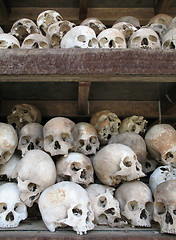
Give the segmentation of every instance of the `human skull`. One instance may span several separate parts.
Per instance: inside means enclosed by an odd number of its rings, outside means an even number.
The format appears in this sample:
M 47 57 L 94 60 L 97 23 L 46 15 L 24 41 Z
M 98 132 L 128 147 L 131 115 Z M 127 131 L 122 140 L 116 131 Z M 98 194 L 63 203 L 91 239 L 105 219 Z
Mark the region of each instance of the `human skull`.
M 172 165 L 176 166 L 176 131 L 171 125 L 167 124 L 157 124 L 153 126 L 147 131 L 147 132 L 145 136 L 145 140 L 147 148 L 151 156 L 161 164 L 166 165 Z
M 14 153 L 18 143 L 18 137 L 16 132 L 14 128 L 9 124 L 0 122 L 0 164 L 4 164 L 9 161 L 12 156 Z
M 140 28 L 140 23 L 138 19 L 132 16 L 124 16 L 118 19 L 117 20 L 115 23 L 115 24 L 121 22 L 126 22 L 131 24 L 138 29 Z
M 36 149 L 34 150 L 28 151 L 25 155 L 17 165 L 15 169 L 14 168 L 13 177 L 17 180 L 20 193 L 20 199 L 30 208 L 33 204 L 39 197 L 42 191 L 46 188 L 54 184 L 56 180 L 56 168 L 54 163 L 51 157 L 45 152 L 41 150 Z
M 125 225 L 125 221 L 122 221 L 120 212 L 119 203 L 113 196 L 115 189 L 111 187 L 105 186 L 107 185 L 97 184 L 90 184 L 86 189 L 88 196 L 89 197 L 94 214 L 94 220 L 95 224 L 100 225 L 104 225 L 112 227 L 119 227 Z
M 20 19 L 15 22 L 14 23 L 11 28 L 11 34 L 15 37 L 17 38 L 20 43 L 20 45 L 21 45 L 26 37 L 30 34 L 39 33 L 39 30 L 37 26 L 31 19 L 23 18 L 21 19 Z
M 94 221 L 94 216 L 88 196 L 86 190 L 78 184 L 72 182 L 64 181 L 65 182 L 60 182 L 49 187 L 43 191 L 39 199 L 38 203 L 42 218 L 45 224 L 49 231 L 54 232 L 57 227 L 61 227 L 68 226 L 72 227 L 74 231 L 78 234 L 83 235 L 81 234 L 86 234 L 88 230 L 92 230 L 94 228 L 93 219 Z
M 126 22 L 120 22 L 115 24 L 111 27 L 116 29 L 118 30 L 123 34 L 125 38 L 127 43 L 128 43 L 128 41 L 132 34 L 136 31 L 137 31 L 137 28 L 130 23 Z
M 103 30 L 97 37 L 97 38 L 100 48 L 126 48 L 126 41 L 124 36 L 122 32 L 114 28 L 110 28 Z
M 162 49 L 176 49 L 176 28 L 172 29 L 166 33 L 163 37 L 162 42 Z
M 158 35 L 161 43 L 162 45 L 162 39 L 164 35 L 168 32 L 168 28 L 167 27 L 165 24 L 154 23 L 149 26 L 149 28 L 153 29 Z
M 0 27 L 0 34 L 4 33 L 3 29 Z
M 16 183 L 11 183 L 13 182 L 9 183 L 5 183 L 1 185 L 0 186 L 0 228 L 14 228 L 19 226 L 19 224 L 21 221 L 26 219 L 28 214 L 27 213 L 27 208 L 25 204 L 20 200 L 19 195 L 19 190 Z
M 53 48 L 60 48 L 60 43 L 61 41 L 64 36 L 68 31 L 76 26 L 75 24 L 69 21 L 65 20 L 61 21 L 54 23 L 49 26 L 47 31 L 47 35 L 50 40 L 51 44 Z
M 94 17 L 89 17 L 91 18 L 87 18 L 79 24 L 82 26 L 87 26 L 91 28 L 95 31 L 96 35 L 96 36 L 101 32 L 106 29 L 106 27 L 99 19 Z
M 143 172 L 147 174 L 147 173 L 151 173 L 152 172 L 157 168 L 159 164 L 158 161 L 157 161 L 151 157 L 148 151 L 147 152 L 146 159 L 145 161 L 141 163 Z
M 115 192 L 115 197 L 119 202 L 121 214 L 126 217 L 129 223 L 133 226 L 138 226 L 143 227 L 141 226 L 147 227 L 151 227 L 151 222 L 153 218 L 153 203 L 152 194 L 150 188 L 144 183 L 140 181 L 134 181 L 122 183 Z
M 21 48 L 26 49 L 39 49 L 37 48 L 43 49 L 50 48 L 50 43 L 48 39 L 44 36 L 43 35 L 38 33 L 33 33 L 35 34 L 31 34 L 26 37 L 23 42 Z
M 100 143 L 103 145 L 107 144 L 109 142 L 113 135 L 115 135 L 119 133 L 119 129 L 121 122 L 121 121 L 116 114 L 108 110 L 105 110 L 97 112 L 91 117 L 90 122 L 95 128 L 97 132 Z
M 69 181 L 77 183 L 83 186 L 83 187 L 87 187 L 89 184 L 94 182 L 94 172 L 93 167 L 91 161 L 88 157 L 81 153 L 77 153 L 73 152 L 74 153 L 69 153 L 68 156 L 63 156 L 58 159 L 57 160 L 56 164 L 57 178 L 57 182 L 59 182 L 69 180 Z
M 95 32 L 90 28 L 86 26 L 77 26 L 73 28 L 65 34 L 61 41 L 61 48 L 99 48 L 98 43 Z
M 43 127 L 41 124 L 37 123 L 28 123 L 20 130 L 19 135 L 18 150 L 20 150 L 23 156 L 30 150 L 36 149 L 40 149 L 43 150 Z
M 99 142 L 98 135 L 94 126 L 91 124 L 84 122 L 80 122 L 76 124 L 76 127 L 78 134 L 77 142 L 76 151 L 82 153 L 86 155 L 95 154 L 96 154 L 96 152 L 99 148 L 100 143 Z
M 154 196 L 154 193 L 156 189 L 157 185 L 158 185 L 162 182 L 169 180 L 174 179 L 176 180 L 176 168 L 172 168 L 174 167 L 167 165 L 169 166 L 160 166 L 156 169 L 155 170 L 150 176 L 149 179 L 149 186 Z
M 137 116 L 133 115 L 133 116 L 125 118 L 122 120 L 121 125 L 119 129 L 119 133 L 130 132 L 134 132 L 138 134 L 140 133 L 144 133 L 146 129 L 147 123 L 148 123 L 147 120 L 145 120 L 143 116 Z
M 43 130 L 44 142 L 44 149 L 45 151 L 50 153 L 52 155 L 50 156 L 63 155 L 68 155 L 68 152 L 73 150 L 76 145 L 77 137 L 77 132 L 75 128 L 75 123 L 69 119 L 64 117 L 57 117 L 50 119 L 44 126 Z
M 141 28 L 132 34 L 130 38 L 128 44 L 129 42 L 129 48 L 134 48 L 151 49 L 160 49 L 161 47 L 161 45 L 160 40 L 158 35 L 153 29 L 149 28 Z
M 44 36 L 46 36 L 48 28 L 51 24 L 61 21 L 63 19 L 62 17 L 57 11 L 53 10 L 47 10 L 45 11 L 44 11 L 38 15 L 37 20 L 37 25 L 40 30 Z
M 149 23 L 148 24 L 148 25 L 155 24 L 155 23 L 158 24 L 166 24 L 164 25 L 168 26 L 170 22 L 171 22 L 173 18 L 169 15 L 165 14 L 158 14 L 156 15 L 150 19 Z
M 168 30 L 175 29 L 176 27 L 176 17 L 174 17 L 170 23 L 168 25 Z
M 154 221 L 158 222 L 160 226 L 161 233 L 165 233 L 176 234 L 176 196 L 175 198 L 176 190 L 176 180 L 168 180 L 159 184 L 156 188 L 156 190 L 154 196 L 154 213 L 153 215 Z
M 142 167 L 140 163 L 138 162 L 137 157 L 133 150 L 129 147 L 125 145 L 117 143 L 113 143 L 115 144 L 111 144 L 107 145 L 100 150 L 95 156 L 93 160 L 93 165 L 96 175 L 101 182 L 106 185 L 111 186 L 115 186 L 121 182 L 122 180 L 129 181 L 136 179 L 140 179 L 138 178 L 146 176 L 145 175 L 142 171 Z
M 12 109 L 12 110 L 11 114 L 7 116 L 7 120 L 9 124 L 10 124 L 18 131 L 24 126 L 29 123 L 35 122 L 40 123 L 41 121 L 41 114 L 39 110 L 36 106 L 29 104 L 16 104 Z
M 13 49 L 20 48 L 20 44 L 18 40 L 16 39 L 18 38 L 16 38 L 10 34 L 5 33 L 1 33 L 0 36 L 0 49 Z

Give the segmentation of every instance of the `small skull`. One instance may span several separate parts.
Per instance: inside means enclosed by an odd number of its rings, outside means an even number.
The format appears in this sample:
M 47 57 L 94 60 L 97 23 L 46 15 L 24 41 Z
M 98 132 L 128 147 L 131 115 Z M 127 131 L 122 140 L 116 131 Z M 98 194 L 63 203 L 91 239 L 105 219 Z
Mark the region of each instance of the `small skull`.
M 56 164 L 57 178 L 57 182 L 68 180 L 79 184 L 83 186 L 83 187 L 87 187 L 89 184 L 94 182 L 94 175 L 93 177 L 94 172 L 92 164 L 90 159 L 86 156 L 80 153 L 76 153 L 72 152 L 74 153 L 69 153 L 68 156 L 63 156 L 57 160 Z
M 97 18 L 89 17 L 91 18 L 86 18 L 85 20 L 80 23 L 80 25 L 85 26 L 87 26 L 91 28 L 95 31 L 96 35 L 96 36 L 100 34 L 99 33 L 106 29 L 106 26 Z
M 16 39 L 18 38 L 16 38 L 10 34 L 5 33 L 1 33 L 0 36 L 0 49 L 13 49 L 20 48 L 20 44 L 18 40 Z
M 121 213 L 128 221 L 133 226 L 138 226 L 143 227 L 141 226 L 147 227 L 151 227 L 151 222 L 153 218 L 153 203 L 152 194 L 150 188 L 144 183 L 140 181 L 132 181 L 130 182 L 126 182 L 119 186 L 115 192 L 115 197 L 119 202 Z
M 163 37 L 162 42 L 162 49 L 176 49 L 176 28 L 172 29 L 166 33 Z
M 132 34 L 136 31 L 137 31 L 137 28 L 132 25 L 131 23 L 125 22 L 120 22 L 115 24 L 111 27 L 118 30 L 123 34 L 125 38 L 127 43 L 128 43 L 128 41 Z
M 97 112 L 91 117 L 90 122 L 95 128 L 97 132 L 99 140 L 102 145 L 106 145 L 109 142 L 113 135 L 115 135 L 119 133 L 119 129 L 121 122 L 121 121 L 116 114 L 108 110 L 102 110 L 104 111 Z
M 120 18 L 115 22 L 115 24 L 121 22 L 126 22 L 131 24 L 138 29 L 140 28 L 140 23 L 138 19 L 132 16 L 124 16 Z
M 21 48 L 26 49 L 43 49 L 50 48 L 50 43 L 48 39 L 44 36 L 43 35 L 38 33 L 33 33 L 35 34 L 31 34 L 26 37 L 23 42 Z
M 20 130 L 19 135 L 18 150 L 20 150 L 23 156 L 29 151 L 35 149 L 39 149 L 43 150 L 43 127 L 41 124 L 37 123 L 28 123 Z
M 19 224 L 21 221 L 26 219 L 28 214 L 27 213 L 27 208 L 25 204 L 20 200 L 19 195 L 19 190 L 16 183 L 5 183 L 1 185 L 0 186 L 0 228 L 14 228 L 19 226 Z

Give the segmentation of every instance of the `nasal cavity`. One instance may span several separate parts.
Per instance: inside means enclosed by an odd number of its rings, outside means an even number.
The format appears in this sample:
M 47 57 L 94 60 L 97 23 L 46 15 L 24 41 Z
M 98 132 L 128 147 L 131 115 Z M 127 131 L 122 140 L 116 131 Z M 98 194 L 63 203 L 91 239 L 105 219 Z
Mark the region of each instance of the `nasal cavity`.
M 61 148 L 61 147 L 58 141 L 55 141 L 54 148 L 56 150 Z
M 171 214 L 168 212 L 167 212 L 165 221 L 167 224 L 171 224 L 172 225 L 173 224 L 173 220 Z
M 140 219 L 147 219 L 147 217 L 145 209 L 143 209 L 140 215 Z
M 141 45 L 148 45 L 148 41 L 147 38 L 143 38 L 142 43 L 141 41 Z
M 6 217 L 6 221 L 13 221 L 14 220 L 14 216 L 12 212 L 9 212 Z
M 31 141 L 30 144 L 28 146 L 28 150 L 33 150 L 34 149 L 34 145 Z

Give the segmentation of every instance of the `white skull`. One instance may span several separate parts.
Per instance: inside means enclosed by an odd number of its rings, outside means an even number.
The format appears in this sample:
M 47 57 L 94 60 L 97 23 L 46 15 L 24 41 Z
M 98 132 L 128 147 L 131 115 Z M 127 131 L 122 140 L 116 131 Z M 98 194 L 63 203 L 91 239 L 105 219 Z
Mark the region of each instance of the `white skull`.
M 122 32 L 114 28 L 110 28 L 103 30 L 97 37 L 97 38 L 100 48 L 126 48 L 126 41 L 124 36 Z
M 50 48 L 50 43 L 48 39 L 44 36 L 43 35 L 38 33 L 33 33 L 35 34 L 31 34 L 26 37 L 23 42 L 21 48 L 26 49 L 43 49 Z
M 94 175 L 93 177 L 94 172 L 92 164 L 90 159 L 86 156 L 80 153 L 78 153 L 72 152 L 74 153 L 69 153 L 68 156 L 63 156 L 57 160 L 56 164 L 57 178 L 57 182 L 59 182 L 67 180 L 77 183 L 83 186 L 83 187 L 87 187 L 89 184 L 94 182 Z
M 131 24 L 138 29 L 139 27 L 140 29 L 140 23 L 138 19 L 133 16 L 124 16 L 116 20 L 116 22 L 114 24 L 121 22 L 126 22 Z
M 176 49 L 176 28 L 175 28 L 173 29 L 172 29 L 166 33 L 163 37 L 162 42 L 162 48 L 165 49 Z
M 151 227 L 151 223 L 153 216 L 153 203 L 152 194 L 150 189 L 145 183 L 138 181 L 132 181 L 130 182 L 126 182 L 119 186 L 116 191 L 115 193 L 115 197 L 119 202 L 121 213 L 122 215 L 126 217 L 129 222 L 133 226 L 138 226 Z
M 111 27 L 118 30 L 124 35 L 124 36 L 126 40 L 127 43 L 129 39 L 134 32 L 137 31 L 137 28 L 133 25 L 131 23 L 125 22 L 120 22 L 115 24 Z
M 61 15 L 56 11 L 52 10 L 48 10 L 44 11 L 38 15 L 37 20 L 37 25 L 43 35 L 46 36 L 48 28 L 51 24 L 61 21 L 63 19 Z
M 4 33 L 3 29 L 0 27 L 0 34 Z
M 95 31 L 96 35 L 97 35 L 101 32 L 106 29 L 106 27 L 99 19 L 94 17 L 89 17 L 91 18 L 86 18 L 85 20 L 80 23 L 80 25 L 85 26 L 87 26 L 91 28 Z
M 28 151 L 25 155 L 17 165 L 13 173 L 13 177 L 17 179 L 19 191 L 20 191 L 20 197 L 23 202 L 28 206 L 31 207 L 33 204 L 39 197 L 42 191 L 46 188 L 54 184 L 56 180 L 56 168 L 54 163 L 52 159 L 48 154 L 41 150 L 36 149 L 34 150 Z
M 20 44 L 18 40 L 16 39 L 18 38 L 16 38 L 10 34 L 5 33 L 1 33 L 0 36 L 0 49 L 9 49 L 20 48 Z
M 69 151 L 72 151 L 76 144 L 77 134 L 75 127 L 75 123 L 69 119 L 64 117 L 57 117 L 50 119 L 44 126 L 43 130 L 44 140 L 44 149 L 45 151 L 50 153 L 52 155 L 50 156 L 63 155 L 67 155 Z
M 94 214 L 95 220 L 95 224 L 100 225 L 104 225 L 112 227 L 116 227 L 123 226 L 126 222 L 122 221 L 120 213 L 119 202 L 115 199 L 113 195 L 115 190 L 114 188 L 106 186 L 107 185 L 97 184 L 91 184 L 86 188 L 91 204 Z
M 40 123 L 41 121 L 41 114 L 39 110 L 36 106 L 29 104 L 17 104 L 12 108 L 12 112 L 11 114 L 7 116 L 7 120 L 9 124 L 13 125 L 14 128 L 18 131 L 24 126 L 29 123 L 35 122 Z
M 19 135 L 18 150 L 20 150 L 23 157 L 29 150 L 38 149 L 43 149 L 43 127 L 41 124 L 37 123 L 28 123 L 20 130 Z
M 115 186 L 121 182 L 122 180 L 129 181 L 136 179 L 140 179 L 138 178 L 146 176 L 145 175 L 142 171 L 142 167 L 140 163 L 138 162 L 137 157 L 133 150 L 129 147 L 125 145 L 117 143 L 113 143 L 115 144 L 111 144 L 107 145 L 100 150 L 95 156 L 94 160 L 93 161 L 93 166 L 96 174 L 99 180 L 104 184 L 110 186 Z
M 145 140 L 147 148 L 151 156 L 156 160 L 162 164 L 166 165 L 168 164 L 175 165 L 176 167 L 176 131 L 171 125 L 167 124 L 157 124 L 153 126 L 147 131 L 147 132 L 145 136 Z
M 95 128 L 97 132 L 100 143 L 103 145 L 107 144 L 109 142 L 113 135 L 115 135 L 119 133 L 119 129 L 121 122 L 121 121 L 116 114 L 108 110 L 102 110 L 104 111 L 97 112 L 91 117 L 90 122 Z
M 97 153 L 95 152 L 99 149 L 99 145 L 100 145 L 97 133 L 95 127 L 91 124 L 84 122 L 78 122 L 80 123 L 76 124 L 76 128 L 78 133 L 78 137 L 77 142 L 76 151 L 82 153 L 86 155 L 95 154 Z
M 161 47 L 161 45 L 160 40 L 158 35 L 153 29 L 149 28 L 141 28 L 132 34 L 129 40 L 129 48 L 134 48 L 151 49 L 160 49 Z
M 168 23 L 168 28 L 169 30 L 174 29 L 176 28 L 176 18 L 175 16 L 169 24 Z
M 164 233 L 176 234 L 176 180 L 169 180 L 161 183 L 156 187 L 156 189 L 154 197 L 154 216 L 153 214 L 154 221 L 158 222 L 159 223 L 161 232 Z
M 174 179 L 176 180 L 176 168 L 172 168 L 174 167 L 167 165 L 169 166 L 161 166 L 156 169 L 155 170 L 150 176 L 149 179 L 149 185 L 151 190 L 154 196 L 154 193 L 156 189 L 157 185 L 158 185 L 162 182 L 169 180 Z
M 74 231 L 78 234 L 83 235 L 81 234 L 86 234 L 88 230 L 92 230 L 94 228 L 93 219 L 94 221 L 94 216 L 88 196 L 86 190 L 78 184 L 72 182 L 64 181 L 66 182 L 61 182 L 54 185 L 50 187 L 43 191 L 39 199 L 38 203 L 42 218 L 45 224 L 49 231 L 54 232 L 57 227 L 61 227 L 68 226 L 72 227 Z
M 37 33 L 39 33 L 39 30 L 37 26 L 31 19 L 23 18 L 18 20 L 12 25 L 11 30 L 11 34 L 19 40 L 20 44 L 21 45 L 26 37 L 30 34 Z
M 12 156 L 14 153 L 18 143 L 18 137 L 16 132 L 14 128 L 9 124 L 0 122 L 0 164 L 4 164 L 9 161 Z
M 154 23 L 150 25 L 149 28 L 153 29 L 158 35 L 161 43 L 162 43 L 162 39 L 164 35 L 168 32 L 168 29 L 166 25 L 164 24 Z
M 5 183 L 0 186 L 0 228 L 14 228 L 19 226 L 19 224 L 21 221 L 26 219 L 28 214 L 27 213 L 27 208 L 25 204 L 20 200 L 19 195 L 19 191 L 16 183 Z
M 66 33 L 61 41 L 61 48 L 99 48 L 98 43 L 95 32 L 90 28 L 86 26 L 76 26 Z
M 149 23 L 147 24 L 150 25 L 154 23 L 155 25 L 155 23 L 158 24 L 166 24 L 164 25 L 168 26 L 170 22 L 171 22 L 173 18 L 169 15 L 165 14 L 158 14 L 156 15 L 150 19 Z
M 144 133 L 146 129 L 147 123 L 148 123 L 147 120 L 145 120 L 143 116 L 138 116 L 132 115 L 134 116 L 128 117 L 122 120 L 121 125 L 119 129 L 119 133 L 130 132 L 134 132 L 138 134 L 140 133 Z

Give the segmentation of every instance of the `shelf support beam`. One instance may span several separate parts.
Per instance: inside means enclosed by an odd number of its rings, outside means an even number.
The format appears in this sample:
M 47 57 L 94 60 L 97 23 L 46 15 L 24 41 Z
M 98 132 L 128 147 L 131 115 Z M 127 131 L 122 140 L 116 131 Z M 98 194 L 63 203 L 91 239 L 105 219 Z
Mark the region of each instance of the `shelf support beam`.
M 89 114 L 88 103 L 88 101 L 90 89 L 91 82 L 79 82 L 78 91 L 78 114 L 81 115 L 85 115 Z
M 79 3 L 79 20 L 83 20 L 87 18 L 87 0 L 80 0 Z
M 159 14 L 160 13 L 167 13 L 168 10 L 172 1 L 173 0 L 157 0 L 155 6 L 154 7 L 154 11 L 155 15 Z

